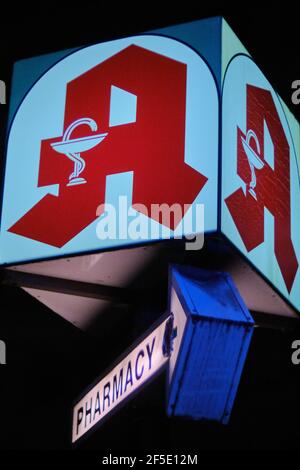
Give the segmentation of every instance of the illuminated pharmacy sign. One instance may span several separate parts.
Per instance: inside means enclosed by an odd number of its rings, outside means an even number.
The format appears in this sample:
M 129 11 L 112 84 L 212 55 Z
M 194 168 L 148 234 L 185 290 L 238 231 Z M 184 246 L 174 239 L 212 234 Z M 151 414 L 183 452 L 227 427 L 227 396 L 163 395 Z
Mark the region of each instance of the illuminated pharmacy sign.
M 300 272 L 299 268 L 300 254 L 300 195 L 299 172 L 299 127 L 281 101 L 275 91 L 251 58 L 239 54 L 230 62 L 224 78 L 222 109 L 223 115 L 222 170 L 222 231 L 281 293 L 300 309 Z
M 174 266 L 170 269 L 169 288 L 169 302 L 167 316 L 148 333 L 105 374 L 85 391 L 73 407 L 72 442 L 76 442 L 105 421 L 111 413 L 142 389 L 156 374 L 165 369 L 167 373 L 167 412 L 169 416 L 183 416 L 187 418 L 213 420 L 226 424 L 229 420 L 231 412 L 253 331 L 253 321 L 230 277 L 224 273 L 218 273 L 181 266 Z M 208 383 L 214 385 L 207 388 Z
M 177 345 L 181 338 L 178 334 L 177 324 L 173 316 L 169 316 L 149 334 L 133 349 L 122 359 L 102 378 L 77 402 L 73 409 L 73 417 L 72 440 L 73 443 L 79 439 L 92 428 L 97 424 L 100 424 L 112 411 L 123 403 L 143 386 L 165 366 L 169 361 L 171 354 L 178 349 L 179 345 Z
M 207 210 L 206 229 L 212 231 L 217 227 L 218 105 L 217 87 L 211 71 L 204 60 L 194 50 L 178 41 L 160 36 L 145 35 L 99 44 L 75 51 L 57 62 L 38 79 L 24 97 L 12 118 L 8 139 L 2 219 L 1 250 L 1 263 L 12 263 L 105 249 L 163 238 L 162 228 L 168 229 L 171 237 L 203 231 L 203 222 L 197 218 L 191 226 L 186 223 L 197 204 L 204 204 Z M 99 235 L 99 224 L 106 213 L 106 207 L 113 205 L 116 209 L 118 220 L 122 219 L 124 206 L 119 210 L 120 197 L 127 200 L 131 218 L 141 225 L 150 220 L 155 229 L 140 240 L 130 236 L 130 231 L 124 236 L 113 235 L 103 240 Z M 169 217 L 163 217 L 164 208 L 169 208 Z
M 212 18 L 74 50 L 18 62 L 15 67 L 12 88 L 0 241 L 0 264 L 11 264 L 103 250 L 163 239 L 219 232 L 227 237 L 256 269 L 294 307 L 300 312 L 300 125 L 223 18 Z M 114 208 L 115 225 L 112 230 L 108 215 Z M 204 217 L 197 216 L 200 205 L 204 210 Z M 220 115 L 221 130 L 218 125 Z

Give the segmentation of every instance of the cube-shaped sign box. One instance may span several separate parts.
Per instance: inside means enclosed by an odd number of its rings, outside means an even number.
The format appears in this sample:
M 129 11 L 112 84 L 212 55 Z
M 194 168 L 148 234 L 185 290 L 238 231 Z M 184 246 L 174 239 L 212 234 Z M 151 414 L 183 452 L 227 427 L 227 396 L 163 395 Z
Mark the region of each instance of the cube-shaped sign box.
M 180 349 L 173 354 L 173 365 L 171 356 L 167 412 L 169 416 L 180 416 L 194 419 L 211 420 L 226 424 L 229 419 L 253 332 L 254 322 L 229 275 L 222 272 L 207 271 L 189 267 L 173 266 L 170 271 L 169 302 L 169 310 L 174 314 L 180 327 L 176 334 L 180 336 Z M 182 321 L 178 322 L 179 317 Z
M 224 19 L 218 17 L 164 28 L 138 35 L 20 61 L 14 67 L 8 131 L 0 242 L 0 264 L 6 265 L 94 252 L 193 234 L 218 232 L 231 242 L 255 269 L 299 312 L 300 308 L 300 127 L 297 121 Z

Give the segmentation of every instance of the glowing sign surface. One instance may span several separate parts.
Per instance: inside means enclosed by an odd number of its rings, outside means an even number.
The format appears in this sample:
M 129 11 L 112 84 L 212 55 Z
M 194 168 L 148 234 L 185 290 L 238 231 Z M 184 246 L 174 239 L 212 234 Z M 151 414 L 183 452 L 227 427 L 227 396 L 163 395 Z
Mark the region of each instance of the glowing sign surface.
M 300 202 L 299 163 L 299 146 L 296 126 L 293 130 L 293 121 L 274 90 L 252 59 L 244 55 L 237 55 L 230 63 L 226 72 L 223 89 L 223 97 L 222 188 L 222 231 L 277 289 L 299 309 L 300 305 L 300 272 L 299 268 L 300 256 Z
M 183 321 L 179 312 L 174 312 L 174 316 L 169 316 L 164 320 L 149 334 L 107 374 L 93 386 L 83 396 L 76 404 L 73 409 L 72 443 L 75 442 L 110 414 L 113 410 L 124 402 L 151 379 L 166 365 L 171 361 L 169 376 L 171 378 L 183 335 L 183 331 L 182 327 Z
M 91 46 L 67 55 L 45 72 L 28 92 L 16 112 L 9 132 L 2 218 L 1 247 L 1 263 L 11 263 L 104 249 L 162 238 L 162 227 L 168 228 L 171 238 L 178 233 L 196 233 L 203 230 L 202 221 L 195 220 L 188 227 L 184 224 L 197 203 L 204 204 L 206 209 L 205 226 L 206 231 L 216 230 L 217 224 L 218 95 L 216 83 L 206 62 L 192 49 L 176 40 L 148 34 Z M 157 230 L 142 235 L 140 240 L 126 232 L 121 234 L 120 226 L 106 237 L 100 235 L 99 222 L 106 214 L 106 208 L 111 204 L 116 210 L 117 225 L 121 225 L 119 203 L 121 197 L 126 198 L 131 219 L 137 219 L 137 224 L 151 223 Z M 175 204 L 182 210 L 167 219 L 162 219 L 160 212 L 152 209 L 164 204 L 171 209 Z

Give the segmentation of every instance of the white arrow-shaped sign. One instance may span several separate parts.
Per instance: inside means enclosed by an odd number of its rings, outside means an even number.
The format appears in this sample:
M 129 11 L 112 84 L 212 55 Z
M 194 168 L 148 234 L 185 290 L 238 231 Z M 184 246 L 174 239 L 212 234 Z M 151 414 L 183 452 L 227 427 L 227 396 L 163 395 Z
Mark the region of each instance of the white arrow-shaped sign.
M 170 362 L 170 369 L 169 378 L 171 379 L 183 334 L 186 317 L 179 301 L 178 306 L 170 315 L 161 320 L 160 324 L 156 327 L 136 346 L 93 386 L 89 390 L 74 406 L 73 411 L 72 442 L 74 443 L 95 426 L 99 423 L 118 406 L 144 385 L 160 371 L 165 366 Z
M 163 368 L 167 369 L 168 377 L 167 415 L 172 416 L 182 416 L 197 419 L 209 419 L 226 424 L 229 419 L 252 335 L 254 322 L 248 310 L 228 274 L 186 267 L 173 266 L 170 271 L 168 313 L 121 359 L 76 402 L 73 411 L 73 420 L 72 443 L 76 442 L 97 424 L 101 423 L 113 410 L 140 389 Z

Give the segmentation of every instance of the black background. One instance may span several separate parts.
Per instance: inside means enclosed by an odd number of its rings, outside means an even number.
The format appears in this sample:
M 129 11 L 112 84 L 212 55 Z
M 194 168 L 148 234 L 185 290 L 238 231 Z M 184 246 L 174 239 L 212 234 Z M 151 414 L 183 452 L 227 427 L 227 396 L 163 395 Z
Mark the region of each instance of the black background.
M 113 324 L 104 317 L 105 335 L 81 332 L 18 289 L 0 286 L 0 338 L 7 342 L 7 366 L 0 366 L 0 449 L 70 449 L 70 418 L 71 404 L 76 395 L 133 340 L 137 333 L 136 314 L 121 316 Z M 152 3 L 126 4 L 83 1 L 75 4 L 68 2 L 46 2 L 35 5 L 13 2 L 2 8 L 0 19 L 0 79 L 5 80 L 9 91 L 13 63 L 18 59 L 124 36 L 170 25 L 216 15 L 223 15 L 298 119 L 300 115 L 300 108 L 291 103 L 291 82 L 300 78 L 299 61 L 299 15 L 286 2 L 281 8 L 243 3 L 233 9 L 202 6 L 192 6 L 192 2 L 165 4 Z M 175 453 L 187 448 L 197 452 L 207 449 L 298 449 L 300 436 L 300 368 L 291 364 L 291 341 L 300 338 L 299 329 L 256 329 L 229 427 L 164 418 L 164 376 L 159 378 L 110 420 L 82 446 L 102 452 L 117 449 L 132 449 L 154 452 L 160 448 Z M 6 114 L 8 106 L 0 106 L 0 150 L 3 158 Z M 158 289 L 158 297 L 164 289 Z M 163 309 L 163 300 L 158 302 Z

